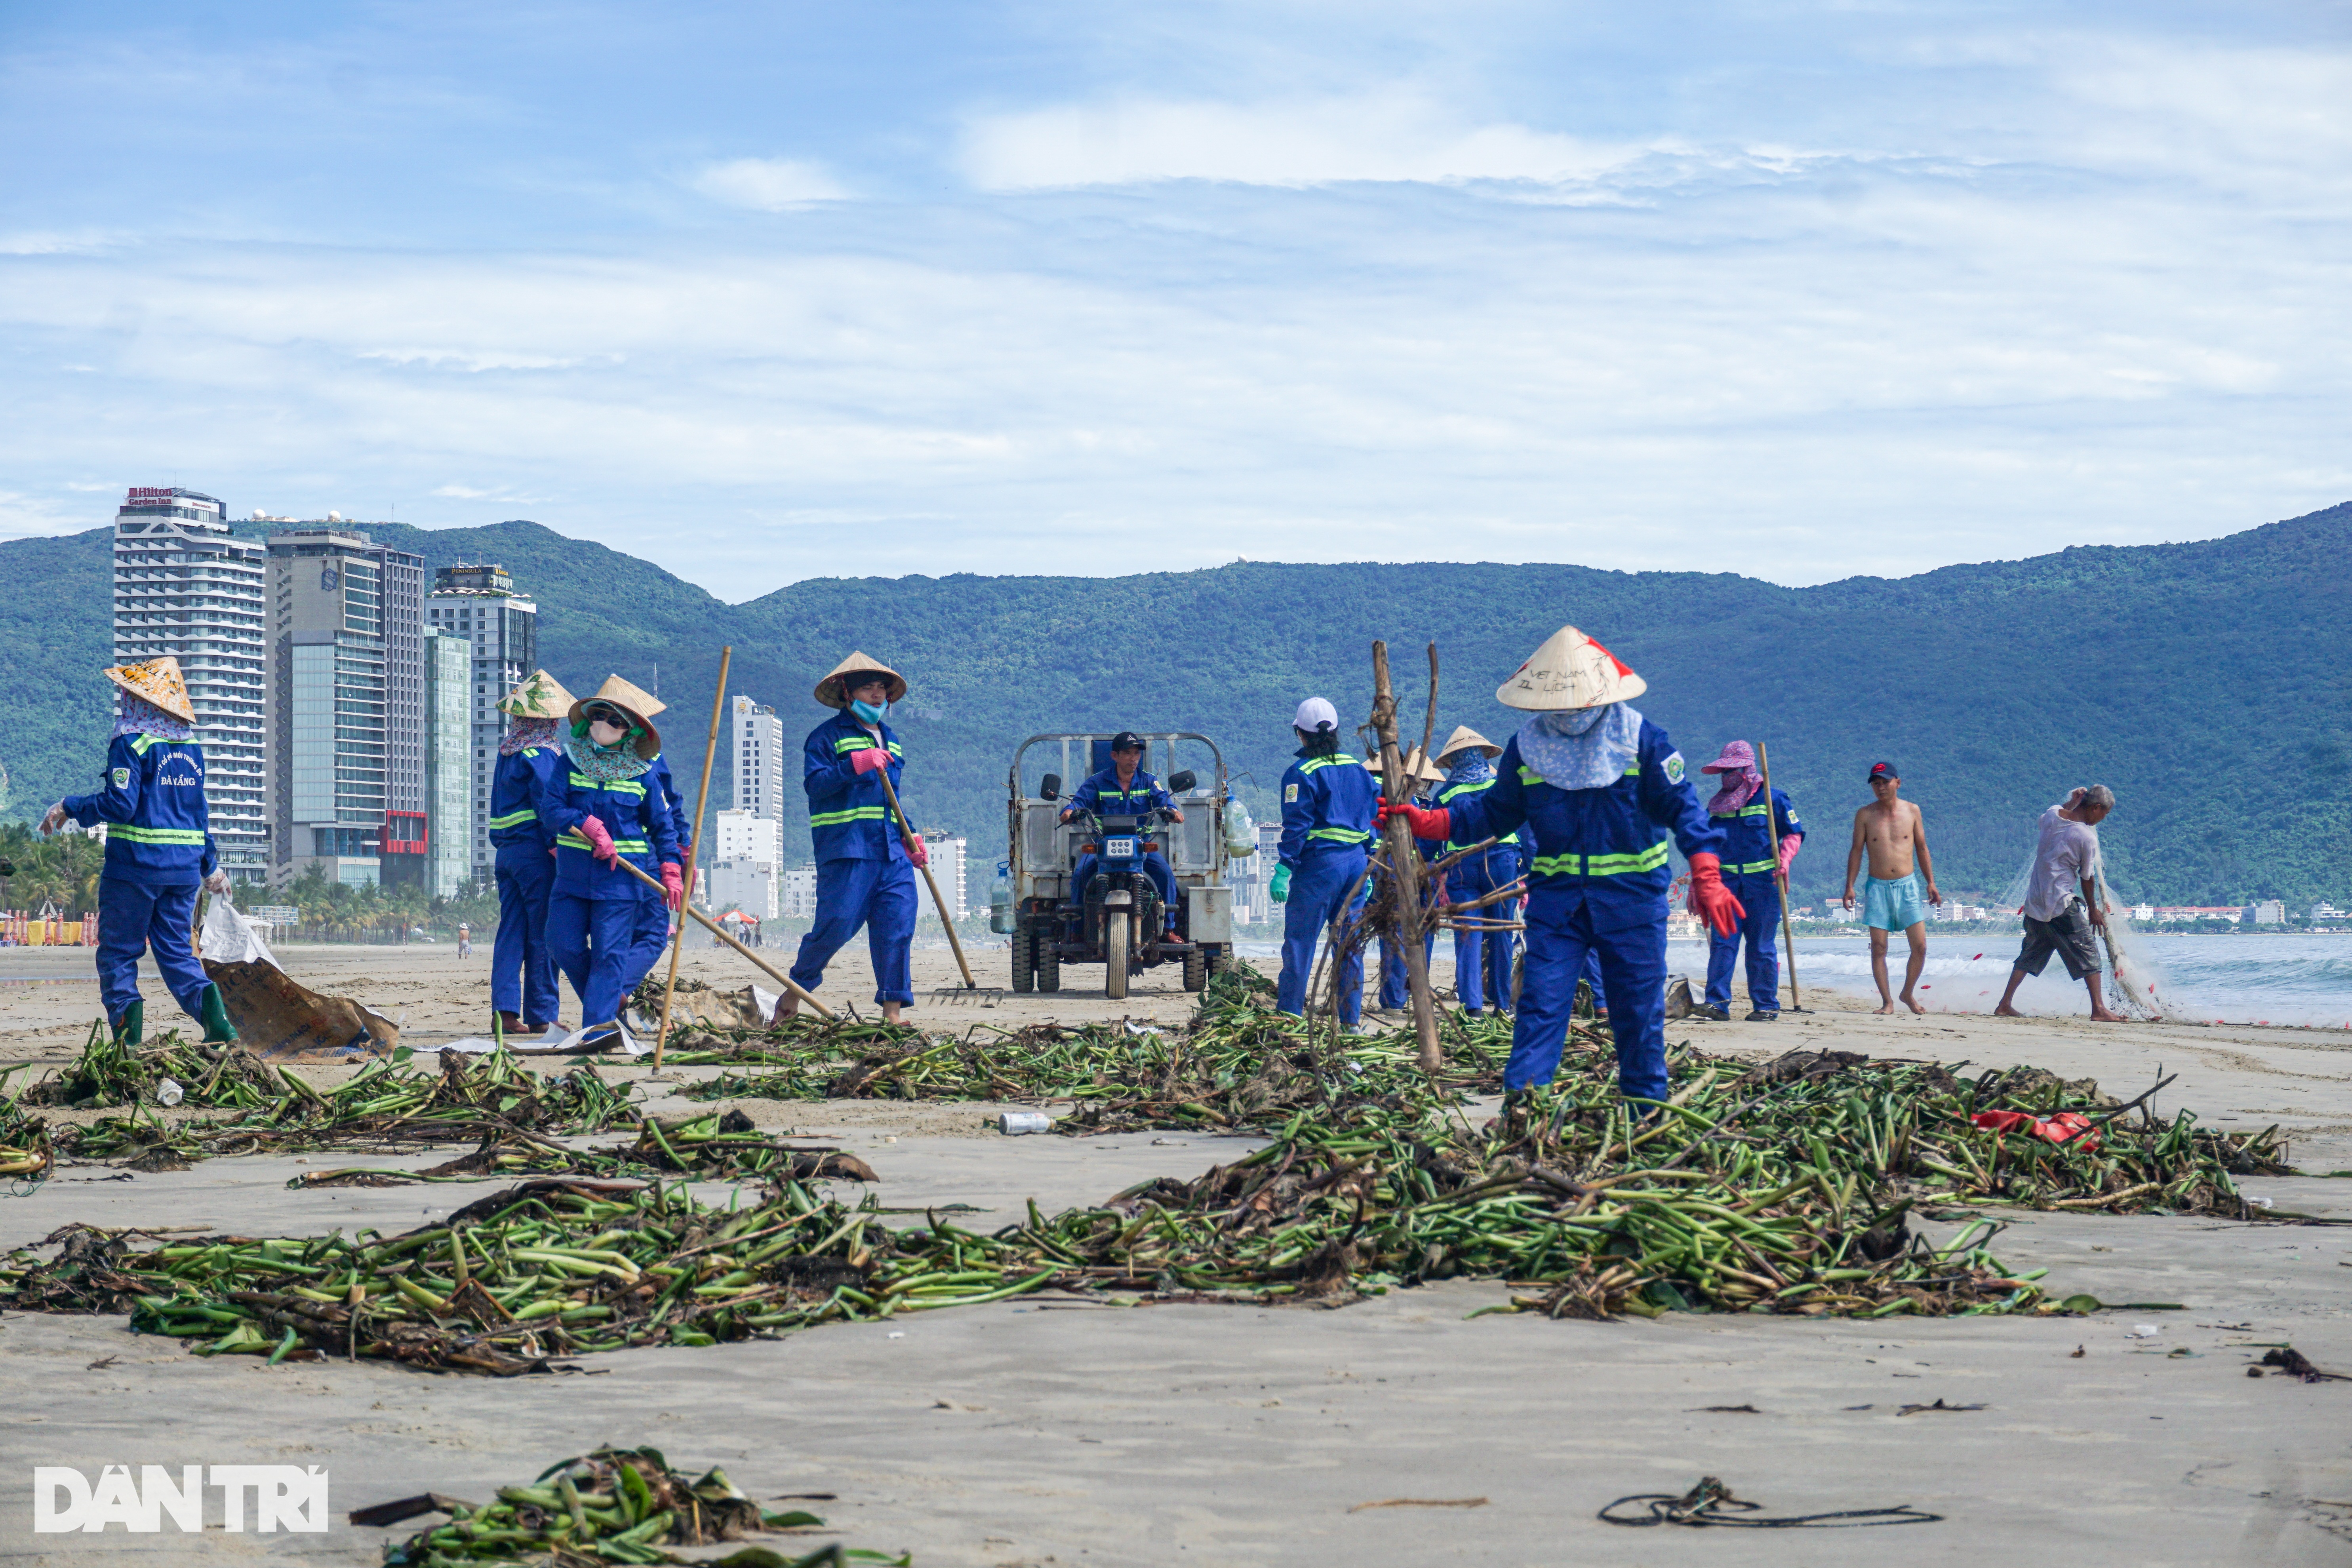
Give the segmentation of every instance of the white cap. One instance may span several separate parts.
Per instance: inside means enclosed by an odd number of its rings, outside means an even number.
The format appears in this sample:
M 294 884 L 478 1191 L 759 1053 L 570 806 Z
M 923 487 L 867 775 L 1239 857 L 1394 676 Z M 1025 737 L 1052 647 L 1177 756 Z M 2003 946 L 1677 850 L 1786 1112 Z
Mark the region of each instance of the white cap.
M 1327 698 L 1313 696 L 1305 700 L 1298 706 L 1294 720 L 1294 728 L 1311 734 L 1322 731 L 1337 731 L 1338 718 L 1335 707 Z

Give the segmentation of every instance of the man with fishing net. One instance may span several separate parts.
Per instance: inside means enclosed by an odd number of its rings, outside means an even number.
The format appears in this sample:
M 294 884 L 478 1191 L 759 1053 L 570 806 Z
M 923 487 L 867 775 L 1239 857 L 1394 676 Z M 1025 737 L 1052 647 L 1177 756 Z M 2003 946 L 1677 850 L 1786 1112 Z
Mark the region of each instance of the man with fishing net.
M 98 891 L 100 937 L 95 955 L 102 1002 L 115 1042 L 137 1046 L 143 1034 L 143 1002 L 138 986 L 138 961 L 151 949 L 163 982 L 188 1014 L 203 1022 L 206 1042 L 234 1042 L 237 1038 L 217 986 L 207 977 L 194 948 L 192 932 L 200 887 L 221 898 L 230 892 L 209 827 L 203 747 L 194 738 L 195 714 L 175 657 L 166 655 L 102 672 L 118 689 L 118 713 L 109 743 L 100 791 L 56 803 L 39 823 L 42 834 L 54 834 L 69 819 L 87 830 L 103 821 L 109 829 Z
M 1498 702 L 1537 714 L 1503 748 L 1494 786 L 1434 810 L 1384 803 L 1381 815 L 1403 814 L 1416 835 L 1470 844 L 1527 827 L 1532 838 L 1522 987 L 1505 1082 L 1508 1105 L 1555 1077 L 1570 1024 L 1576 983 L 1589 954 L 1597 952 L 1615 1042 L 1621 1094 L 1654 1108 L 1668 1095 L 1664 1029 L 1669 835 L 1691 865 L 1689 908 L 1720 933 L 1736 930 L 1744 912 L 1720 876 L 1723 831 L 1706 816 L 1669 737 L 1630 705 L 1647 685 L 1600 644 L 1571 625 L 1554 634 L 1496 693 Z
M 2046 809 L 2040 819 L 2038 841 L 2022 909 L 2023 943 L 1996 1015 L 2020 1017 L 2012 1000 L 2027 976 L 2040 976 L 2053 952 L 2062 959 L 2071 978 L 2086 984 L 2094 1020 L 2125 1021 L 2105 1003 L 2097 937 L 2105 931 L 2107 913 L 2099 895 L 2101 873 L 2097 825 L 2114 810 L 2115 797 L 2108 786 L 2097 785 L 2074 789 L 2064 802 Z

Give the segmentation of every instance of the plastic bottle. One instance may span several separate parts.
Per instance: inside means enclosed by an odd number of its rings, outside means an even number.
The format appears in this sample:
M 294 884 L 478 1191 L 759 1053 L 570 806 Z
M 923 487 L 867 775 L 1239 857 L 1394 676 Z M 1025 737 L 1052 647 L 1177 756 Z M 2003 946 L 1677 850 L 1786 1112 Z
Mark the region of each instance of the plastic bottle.
M 1223 815 L 1225 844 L 1228 854 L 1236 857 L 1253 854 L 1256 849 L 1256 828 L 1250 812 L 1236 796 L 1229 793 L 1225 800 Z
M 989 929 L 995 934 L 1010 934 L 1012 930 L 1012 894 L 1008 861 L 997 862 L 995 873 L 991 888 Z

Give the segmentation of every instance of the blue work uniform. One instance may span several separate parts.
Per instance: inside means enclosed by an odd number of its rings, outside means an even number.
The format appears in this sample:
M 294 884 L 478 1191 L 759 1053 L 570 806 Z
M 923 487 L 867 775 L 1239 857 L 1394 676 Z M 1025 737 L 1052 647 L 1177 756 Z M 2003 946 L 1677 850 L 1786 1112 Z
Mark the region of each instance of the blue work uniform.
M 1777 1014 L 1779 966 L 1775 938 L 1780 912 L 1777 845 L 1772 830 L 1803 838 L 1804 831 L 1785 791 L 1772 789 L 1769 813 L 1767 801 L 1758 797 L 1732 813 L 1710 818 L 1725 834 L 1726 847 L 1721 852 L 1723 882 L 1747 912 L 1728 935 L 1709 930 L 1709 954 L 1706 1002 L 1719 1008 L 1728 1008 L 1731 975 L 1744 940 L 1748 988 L 1752 1010 Z
M 110 741 L 101 790 L 61 801 L 65 813 L 83 828 L 109 824 L 99 892 L 100 936 L 94 957 L 109 1023 L 119 1027 L 126 1009 L 141 999 L 136 971 L 142 954 L 151 949 L 164 984 L 189 1016 L 200 1018 L 208 980 L 194 949 L 192 929 L 200 883 L 217 868 L 217 852 L 210 830 L 202 747 L 195 743 L 142 734 L 117 736 Z
M 1615 1040 L 1621 1092 L 1630 1100 L 1664 1101 L 1667 1092 L 1663 1020 L 1670 836 L 1686 855 L 1720 852 L 1725 835 L 1705 812 L 1666 733 L 1644 718 L 1640 727 L 1635 759 L 1622 777 L 1603 788 L 1559 789 L 1523 762 L 1517 736 L 1505 748 L 1493 789 L 1466 796 L 1451 806 L 1453 840 L 1468 843 L 1525 827 L 1532 838 L 1522 990 L 1504 1083 L 1507 1092 L 1549 1082 L 1556 1073 L 1570 1018 L 1575 985 L 1589 955 L 1597 951 Z
M 1344 915 L 1353 918 L 1360 913 L 1367 893 L 1364 876 L 1379 800 L 1378 784 L 1360 758 L 1342 753 L 1320 755 L 1302 747 L 1281 782 L 1283 829 L 1277 862 L 1291 871 L 1276 1004 L 1281 1011 L 1303 1017 L 1318 938 Z M 1349 953 L 1339 975 L 1339 1006 L 1341 1024 L 1352 1028 L 1361 1017 L 1362 957 L 1360 946 Z
M 665 899 L 639 884 L 641 902 L 631 941 L 631 950 L 624 970 L 623 996 L 631 995 L 667 949 L 672 929 L 672 916 Z M 691 845 L 693 825 L 684 811 L 672 772 L 660 754 L 656 754 L 644 779 L 669 815 L 674 836 L 679 847 L 681 869 Z M 690 884 L 685 889 L 690 897 L 692 890 Z
M 540 1032 L 561 1019 L 561 1000 L 557 968 L 546 938 L 554 879 L 553 832 L 540 818 L 538 806 L 553 769 L 565 764 L 559 743 L 551 741 L 499 758 L 491 779 L 488 827 L 500 913 L 492 951 L 491 1003 L 494 1011 L 517 1013 L 529 1030 Z
M 1490 1006 L 1506 1014 L 1511 1009 L 1511 972 L 1517 947 L 1514 932 L 1457 928 L 1454 936 L 1456 996 L 1465 1010 L 1475 1015 Z M 1512 885 L 1524 873 L 1517 833 L 1505 836 L 1484 851 L 1457 862 L 1449 873 L 1451 901 L 1464 904 Z M 1465 797 L 1490 789 L 1496 780 L 1490 778 L 1440 787 L 1436 805 L 1449 809 Z M 1465 914 L 1465 919 L 1507 922 L 1516 919 L 1520 900 L 1514 896 Z M 1454 832 L 1444 845 L 1445 854 L 1457 854 L 1476 841 Z
M 1150 773 L 1139 768 L 1127 787 L 1119 786 L 1115 766 L 1088 777 L 1073 794 L 1066 808 L 1073 811 L 1091 811 L 1103 816 L 1141 816 L 1155 809 L 1175 810 L 1175 799 Z M 1155 836 L 1148 832 L 1138 834 L 1142 867 L 1158 890 L 1168 925 L 1173 927 L 1177 912 L 1172 871 Z M 1073 887 L 1081 901 L 1099 858 L 1090 852 L 1081 855 L 1074 870 Z
M 650 770 L 633 778 L 599 781 L 574 770 L 567 756 L 553 766 L 537 808 L 543 823 L 554 834 L 556 873 L 549 906 L 548 943 L 555 963 L 582 999 L 583 1028 L 615 1020 L 629 992 L 625 981 L 645 898 L 661 897 L 625 870 L 601 862 L 579 830 L 584 819 L 593 814 L 609 832 L 619 857 L 658 879 L 660 864 L 677 862 L 678 851 L 672 818 Z
M 816 909 L 813 928 L 803 937 L 790 976 L 804 991 L 815 992 L 834 955 L 865 926 L 877 985 L 874 1002 L 911 1004 L 910 946 L 918 911 L 914 868 L 901 839 L 905 825 L 893 818 L 881 779 L 873 772 L 858 774 L 850 758 L 857 750 L 887 748 L 891 786 L 896 789 L 903 771 L 903 749 L 887 723 L 880 726 L 879 741 L 846 709 L 811 730 L 803 747 L 803 784 L 809 805 L 812 844 L 817 863 Z

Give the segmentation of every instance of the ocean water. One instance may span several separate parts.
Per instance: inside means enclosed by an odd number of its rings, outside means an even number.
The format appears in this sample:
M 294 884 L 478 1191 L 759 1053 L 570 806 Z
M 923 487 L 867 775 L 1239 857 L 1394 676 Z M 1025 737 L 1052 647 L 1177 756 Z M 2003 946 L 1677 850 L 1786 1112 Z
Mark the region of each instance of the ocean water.
M 2352 1029 L 2352 936 L 2175 936 L 2141 934 L 2135 938 L 2168 1017 L 2186 1021 Z M 2020 946 L 2018 934 L 1930 935 L 1927 965 L 1916 997 L 1930 1012 L 1986 1013 L 1998 1004 Z M 1801 937 L 1797 944 L 1798 978 L 1802 986 L 1875 1000 L 1866 938 Z M 2083 984 L 2069 979 L 2054 954 L 2041 977 L 2028 978 L 2016 998 L 2020 1010 L 2037 1015 L 2088 1016 L 2089 1005 Z M 1668 970 L 1690 977 L 1695 994 L 1703 989 L 1707 960 L 1706 944 L 1684 939 L 1668 946 Z M 1453 985 L 1451 942 L 1440 941 L 1433 968 L 1439 986 Z M 1235 946 L 1250 957 L 1278 957 L 1279 944 L 1244 936 Z M 1899 933 L 1889 946 L 1889 976 L 1899 991 L 1906 949 Z
M 2352 1029 L 2352 936 L 2243 935 L 2240 936 L 2140 935 L 2135 938 L 2168 1017 L 2182 1020 Z M 1930 1012 L 1989 1012 L 1998 1004 L 2021 939 L 2016 935 L 1931 936 L 1918 999 Z M 1866 938 L 1799 938 L 1796 956 L 1799 982 L 1854 997 L 1876 998 Z M 2054 955 L 2042 976 L 2027 979 L 2015 1000 L 2021 1010 L 2033 1014 L 2086 1016 L 2090 1009 L 2083 984 L 2066 978 L 2063 965 Z M 1704 943 L 1683 941 L 1669 944 L 1669 967 L 1702 982 L 1707 959 Z M 1900 990 L 1906 948 L 1898 933 L 1890 943 L 1888 964 L 1892 984 Z

